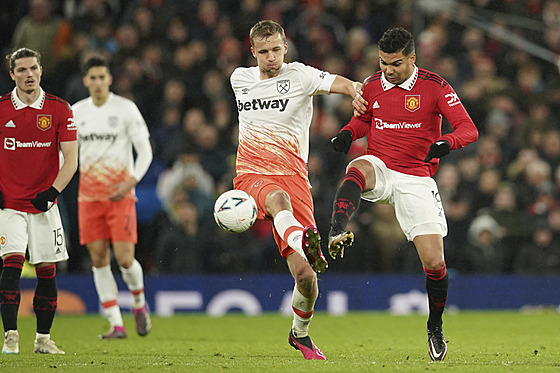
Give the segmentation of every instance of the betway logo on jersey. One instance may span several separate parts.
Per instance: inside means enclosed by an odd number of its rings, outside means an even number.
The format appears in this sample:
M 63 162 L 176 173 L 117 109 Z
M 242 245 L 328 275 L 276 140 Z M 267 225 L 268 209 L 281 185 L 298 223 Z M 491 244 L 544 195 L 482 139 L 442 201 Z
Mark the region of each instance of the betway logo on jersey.
M 91 141 L 108 141 L 112 143 L 114 143 L 115 142 L 117 138 L 117 134 L 111 133 L 91 133 L 93 134 L 85 135 L 79 135 L 79 140 L 84 142 Z
M 15 150 L 18 148 L 47 148 L 51 146 L 52 142 L 48 142 L 34 141 L 25 142 L 19 141 L 14 138 L 4 138 L 4 149 L 9 150 Z
M 422 123 L 409 123 L 405 122 L 391 123 L 385 122 L 380 119 L 374 117 L 376 129 L 381 129 L 379 130 L 388 129 L 418 129 L 422 127 Z
M 273 109 L 274 110 L 278 109 L 281 113 L 285 110 L 290 99 L 278 99 L 270 100 L 252 99 L 254 100 L 242 102 L 241 100 L 237 100 L 238 111 L 263 110 Z

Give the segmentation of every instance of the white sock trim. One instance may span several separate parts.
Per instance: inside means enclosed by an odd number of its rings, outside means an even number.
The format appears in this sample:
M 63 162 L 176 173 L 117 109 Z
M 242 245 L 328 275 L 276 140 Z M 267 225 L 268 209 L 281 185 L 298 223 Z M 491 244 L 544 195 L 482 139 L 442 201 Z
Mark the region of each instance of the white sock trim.
M 291 227 L 295 226 L 300 228 L 303 230 L 303 225 L 296 219 L 291 211 L 287 210 L 283 210 L 276 215 L 274 219 L 274 226 L 277 232 L 283 240 L 286 231 Z M 286 241 L 290 247 L 298 253 L 306 260 L 307 260 L 305 255 L 302 249 L 302 241 L 301 239 L 302 231 L 298 230 L 291 233 Z

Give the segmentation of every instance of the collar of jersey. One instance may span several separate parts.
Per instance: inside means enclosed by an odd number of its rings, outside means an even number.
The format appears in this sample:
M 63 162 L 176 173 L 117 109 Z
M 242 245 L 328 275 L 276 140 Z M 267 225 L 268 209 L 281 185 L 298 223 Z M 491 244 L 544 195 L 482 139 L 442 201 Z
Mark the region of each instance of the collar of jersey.
M 40 86 L 40 94 L 37 100 L 30 105 L 28 105 L 21 101 L 17 95 L 17 87 L 15 87 L 12 92 L 11 97 L 12 102 L 15 109 L 15 110 L 19 110 L 29 106 L 30 107 L 36 109 L 42 109 L 45 99 L 45 93 Z
M 403 89 L 410 91 L 412 90 L 417 80 L 418 76 L 418 68 L 415 64 L 413 74 L 405 81 L 399 85 L 398 86 Z M 382 88 L 386 91 L 396 86 L 396 85 L 391 83 L 385 78 L 384 73 L 382 73 L 381 80 Z

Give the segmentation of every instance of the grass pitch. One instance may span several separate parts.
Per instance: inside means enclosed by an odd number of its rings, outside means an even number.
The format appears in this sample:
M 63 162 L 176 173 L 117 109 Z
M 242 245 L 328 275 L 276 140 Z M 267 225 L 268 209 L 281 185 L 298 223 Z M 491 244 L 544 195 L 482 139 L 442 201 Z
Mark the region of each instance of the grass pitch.
M 560 315 L 554 309 L 531 313 L 509 312 L 463 312 L 444 315 L 444 329 L 448 343 L 448 354 L 445 362 L 433 363 L 427 353 L 426 316 L 394 316 L 381 312 L 353 313 L 343 316 L 332 316 L 317 312 L 311 325 L 310 335 L 327 356 L 328 361 L 305 361 L 300 353 L 286 343 L 292 319 L 274 314 L 251 317 L 231 313 L 222 318 L 211 318 L 202 314 L 185 314 L 169 318 L 152 317 L 153 331 L 146 337 L 139 337 L 135 332 L 132 316 L 124 316 L 129 335 L 127 340 L 99 340 L 97 336 L 106 331 L 108 323 L 98 315 L 76 316 L 57 316 L 51 336 L 60 348 L 66 351 L 66 355 L 37 355 L 32 353 L 35 325 L 33 316 L 19 319 L 20 355 L 0 355 L 0 371 L 5 372 L 137 371 L 202 372 L 394 372 L 442 372 L 446 371 L 467 372 L 560 372 Z

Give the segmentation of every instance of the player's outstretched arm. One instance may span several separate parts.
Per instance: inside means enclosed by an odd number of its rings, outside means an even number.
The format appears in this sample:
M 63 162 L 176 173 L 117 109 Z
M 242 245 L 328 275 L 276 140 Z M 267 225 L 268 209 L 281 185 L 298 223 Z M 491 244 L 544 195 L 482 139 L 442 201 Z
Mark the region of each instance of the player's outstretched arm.
M 367 102 L 362 96 L 362 90 L 361 92 L 362 83 L 358 82 L 352 81 L 342 76 L 337 75 L 331 87 L 330 92 L 333 93 L 345 94 L 349 96 L 353 99 L 353 103 L 354 113 L 357 116 L 364 114 L 367 110 Z

